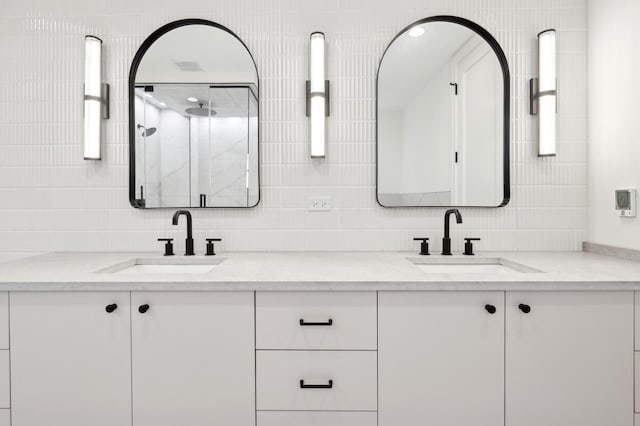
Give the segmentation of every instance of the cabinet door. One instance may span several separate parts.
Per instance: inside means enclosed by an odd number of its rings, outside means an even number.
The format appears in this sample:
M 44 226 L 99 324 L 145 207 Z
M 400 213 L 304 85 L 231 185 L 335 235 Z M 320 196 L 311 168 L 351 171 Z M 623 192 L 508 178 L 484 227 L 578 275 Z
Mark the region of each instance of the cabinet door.
M 10 294 L 11 393 L 12 399 L 12 426 L 46 425 L 51 426 L 131 426 L 130 318 L 129 292 L 43 292 L 23 293 Z M 106 305 L 116 304 L 117 308 L 112 313 L 106 312 Z
M 632 426 L 633 419 L 633 294 L 629 292 L 510 292 L 506 298 L 506 426 L 565 426 L 569 425 L 592 426 Z M 520 304 L 529 305 L 530 312 L 526 313 L 519 309 Z
M 133 292 L 132 297 L 132 340 L 133 420 L 134 426 L 174 426 L 178 425 L 199 426 L 221 425 L 228 426 L 246 426 L 255 424 L 255 356 L 254 333 L 254 297 L 252 292 Z M 148 305 L 148 310 L 142 314 L 138 308 L 143 305 Z
M 380 292 L 379 297 L 379 426 L 467 425 L 482 426 L 503 425 L 504 416 L 504 292 Z M 496 308 L 493 314 L 486 309 L 487 304 Z
M 0 350 L 9 348 L 9 320 L 8 297 L 8 292 L 0 292 Z

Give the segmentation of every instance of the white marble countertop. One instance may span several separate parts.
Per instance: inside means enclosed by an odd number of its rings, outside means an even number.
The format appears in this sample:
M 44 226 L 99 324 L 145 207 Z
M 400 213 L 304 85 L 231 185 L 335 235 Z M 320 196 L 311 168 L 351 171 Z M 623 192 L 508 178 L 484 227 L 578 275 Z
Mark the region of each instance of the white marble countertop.
M 7 259 L 0 264 L 0 291 L 125 290 L 376 290 L 630 290 L 640 289 L 640 262 L 582 252 L 486 252 L 473 256 L 419 256 L 413 253 L 347 252 L 314 252 L 280 253 L 222 253 L 215 257 L 198 256 L 187 258 L 183 256 L 165 257 L 150 253 L 55 253 Z M 413 263 L 427 261 L 480 262 L 491 259 L 500 259 L 507 264 L 514 262 L 541 272 L 523 272 L 506 268 L 498 273 L 426 273 Z M 135 264 L 137 260 L 147 262 L 222 262 L 206 274 L 132 274 L 108 272 Z

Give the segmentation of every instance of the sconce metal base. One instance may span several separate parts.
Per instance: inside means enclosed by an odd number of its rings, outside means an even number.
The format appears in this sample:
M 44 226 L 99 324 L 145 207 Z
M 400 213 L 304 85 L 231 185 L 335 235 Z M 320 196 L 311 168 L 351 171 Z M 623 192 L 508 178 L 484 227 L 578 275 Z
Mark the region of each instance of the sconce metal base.
M 102 88 L 101 90 L 102 94 L 101 99 L 101 103 L 102 119 L 110 119 L 110 85 L 106 83 L 102 83 Z
M 532 78 L 529 83 L 530 93 L 530 115 L 536 116 L 539 112 L 539 99 L 543 96 L 557 96 L 557 90 L 539 91 L 539 78 Z
M 328 117 L 330 116 L 330 81 L 325 79 L 325 116 Z M 306 91 L 305 89 L 306 97 L 306 117 L 310 117 L 311 102 L 311 98 L 310 81 L 306 79 Z
M 89 95 L 84 95 L 84 100 L 86 101 L 88 100 L 99 101 L 101 105 L 101 119 L 110 119 L 110 85 L 106 83 L 102 83 L 101 88 L 101 95 L 100 97 Z
M 538 103 L 539 95 L 539 78 L 533 78 L 529 80 L 530 98 L 530 115 L 534 116 L 538 115 L 538 109 L 539 101 Z

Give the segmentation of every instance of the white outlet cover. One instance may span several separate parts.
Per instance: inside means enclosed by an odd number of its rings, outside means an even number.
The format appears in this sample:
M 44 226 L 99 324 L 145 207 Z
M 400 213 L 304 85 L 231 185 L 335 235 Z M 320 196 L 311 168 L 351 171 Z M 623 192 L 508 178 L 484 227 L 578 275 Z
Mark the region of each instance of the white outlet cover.
M 308 211 L 331 211 L 331 197 L 321 196 L 323 197 L 308 197 Z

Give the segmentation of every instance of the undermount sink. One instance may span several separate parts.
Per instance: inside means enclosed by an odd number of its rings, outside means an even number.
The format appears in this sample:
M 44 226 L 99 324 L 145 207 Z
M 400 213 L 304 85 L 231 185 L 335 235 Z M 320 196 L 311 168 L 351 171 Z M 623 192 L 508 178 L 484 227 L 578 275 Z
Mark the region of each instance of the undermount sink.
M 223 262 L 227 258 L 208 258 L 198 257 L 168 258 L 135 258 L 109 267 L 99 271 L 99 273 L 122 274 L 153 274 L 157 275 L 174 274 L 205 274 L 210 272 Z
M 529 273 L 540 273 L 541 271 L 510 260 L 498 257 L 477 257 L 463 258 L 455 257 L 451 258 L 445 257 L 435 257 L 431 258 L 409 258 L 408 260 L 415 264 L 421 270 L 426 273 L 433 274 L 461 274 L 484 275 L 495 275 Z

